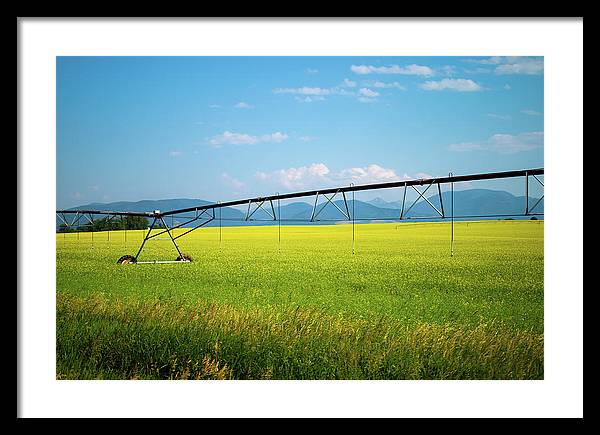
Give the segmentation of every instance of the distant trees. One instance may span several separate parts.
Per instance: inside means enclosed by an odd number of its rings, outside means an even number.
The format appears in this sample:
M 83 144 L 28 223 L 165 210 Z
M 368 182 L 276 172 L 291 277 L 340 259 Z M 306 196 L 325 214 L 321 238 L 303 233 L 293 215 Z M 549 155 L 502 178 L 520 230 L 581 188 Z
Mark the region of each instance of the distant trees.
M 61 222 L 56 232 L 62 233 L 63 232 L 90 232 L 122 230 L 132 230 L 147 229 L 149 225 L 147 218 L 140 216 L 120 216 L 111 218 L 107 217 L 93 220 L 93 223 L 89 223 L 76 227 L 70 227 Z
M 77 230 L 73 227 L 69 227 L 63 223 L 61 223 L 58 228 L 57 231 L 57 232 L 61 233 L 70 232 L 74 232 Z

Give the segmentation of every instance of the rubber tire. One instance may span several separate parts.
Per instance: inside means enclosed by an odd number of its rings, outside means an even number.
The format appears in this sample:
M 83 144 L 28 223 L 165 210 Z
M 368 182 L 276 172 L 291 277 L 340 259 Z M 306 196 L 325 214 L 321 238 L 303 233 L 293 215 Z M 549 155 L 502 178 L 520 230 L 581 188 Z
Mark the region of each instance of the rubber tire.
M 175 259 L 177 260 L 175 261 L 186 261 L 190 262 L 192 261 L 192 257 L 188 254 L 183 253 Z
M 118 259 L 117 264 L 121 265 L 128 264 L 135 264 L 136 262 L 136 258 L 131 255 L 125 255 L 121 257 Z

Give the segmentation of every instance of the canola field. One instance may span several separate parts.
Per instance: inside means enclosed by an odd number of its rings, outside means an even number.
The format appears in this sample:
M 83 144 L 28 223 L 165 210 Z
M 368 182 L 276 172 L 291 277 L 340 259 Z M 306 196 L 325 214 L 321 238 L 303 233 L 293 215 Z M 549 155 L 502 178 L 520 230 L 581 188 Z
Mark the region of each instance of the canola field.
M 56 234 L 56 379 L 410 379 L 544 379 L 544 221 L 512 221 L 454 222 L 454 256 L 450 255 L 451 228 L 448 222 L 356 224 L 354 228 L 356 253 L 352 254 L 352 225 L 273 226 L 201 228 L 177 240 L 181 250 L 194 258 L 190 263 L 117 265 L 117 259 L 126 254 L 135 255 L 143 238 L 143 231 L 121 231 Z M 138 260 L 174 260 L 178 255 L 169 239 L 148 242 Z M 187 230 L 175 229 L 175 236 Z

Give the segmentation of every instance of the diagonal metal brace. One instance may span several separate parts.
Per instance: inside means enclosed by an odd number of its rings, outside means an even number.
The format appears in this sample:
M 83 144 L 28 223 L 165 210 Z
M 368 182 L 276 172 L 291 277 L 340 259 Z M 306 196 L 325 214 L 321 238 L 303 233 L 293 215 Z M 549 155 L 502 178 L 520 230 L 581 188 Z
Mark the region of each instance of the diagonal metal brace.
M 57 213 L 57 217 L 65 224 L 67 228 L 70 228 L 70 226 L 65 217 L 64 214 L 60 213 Z
M 152 229 L 153 229 L 157 219 L 155 216 L 154 218 L 151 225 L 149 226 L 148 231 L 144 239 L 143 240 L 141 245 L 137 253 L 134 258 L 137 263 L 137 258 L 138 258 L 143 248 L 151 233 Z
M 201 227 L 206 225 L 215 219 L 214 217 L 208 220 L 203 222 L 198 225 L 179 235 L 173 238 L 173 240 L 175 240 L 197 229 Z
M 263 200 L 259 202 L 257 200 L 256 204 L 257 204 L 255 209 L 250 214 L 250 208 L 252 201 L 250 201 L 249 200 L 247 213 L 245 219 L 246 221 L 250 220 L 253 215 L 260 209 L 261 209 L 266 213 L 274 220 L 276 220 L 274 208 L 272 201 L 273 200 L 269 200 L 270 202 L 272 212 L 267 209 L 263 207 L 263 205 L 266 201 L 267 200 Z
M 327 204 L 331 203 L 347 220 L 351 220 L 351 219 L 345 194 L 343 191 L 343 195 L 346 211 L 345 213 L 337 204 L 333 202 L 334 197 L 340 192 L 339 188 L 337 191 L 333 193 L 330 197 L 325 194 L 322 194 L 326 199 L 319 211 L 315 213 L 316 204 L 317 200 L 315 200 L 315 208 L 313 208 L 313 214 L 311 217 L 311 222 L 315 220 L 318 215 L 324 210 Z
M 183 256 L 179 248 L 168 227 L 162 216 L 160 216 L 160 219 L 167 232 L 173 243 L 176 249 L 179 254 L 180 258 L 183 258 Z
M 542 195 L 531 208 L 528 209 L 528 213 L 529 213 L 534 209 L 535 209 L 540 202 L 544 199 L 544 194 L 542 194 Z M 544 183 L 534 174 L 531 175 L 538 181 L 538 183 L 543 187 L 544 187 Z
M 76 213 L 70 225 L 71 226 L 75 226 L 76 222 L 77 224 L 78 228 L 79 226 L 79 220 L 81 219 L 82 215 L 81 213 L 77 212 Z
M 195 217 L 187 221 L 172 227 L 170 228 L 172 229 L 176 229 L 182 227 L 199 219 L 210 209 L 205 209 L 199 214 Z M 167 228 L 164 230 L 148 237 L 148 240 L 161 235 L 162 235 L 168 232 Z M 210 217 L 207 213 L 207 219 L 209 219 L 205 222 L 207 223 L 215 219 L 215 215 L 214 208 L 212 208 L 212 217 Z
M 93 225 L 94 222 L 93 217 L 92 215 L 88 213 L 89 214 L 84 214 L 83 216 L 88 220 L 89 224 Z
M 439 211 L 424 195 L 434 183 L 436 179 L 432 179 L 425 190 L 421 192 L 413 185 L 410 186 L 417 192 L 419 196 L 404 213 L 402 209 L 400 219 L 401 219 L 416 205 L 419 199 L 423 198 L 441 217 L 444 217 L 444 213 Z M 440 202 L 442 201 L 441 196 L 441 190 L 439 190 Z M 439 189 L 439 182 L 438 187 Z M 405 188 L 406 190 L 406 185 Z

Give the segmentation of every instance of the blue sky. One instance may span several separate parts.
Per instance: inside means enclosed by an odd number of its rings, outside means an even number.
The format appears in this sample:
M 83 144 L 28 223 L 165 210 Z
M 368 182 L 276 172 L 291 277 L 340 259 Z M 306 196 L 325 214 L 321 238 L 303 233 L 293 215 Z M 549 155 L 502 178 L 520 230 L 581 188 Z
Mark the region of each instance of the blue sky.
M 371 183 L 434 176 L 543 167 L 544 95 L 543 58 L 533 57 L 57 57 L 57 208 L 65 208 L 94 202 L 135 201 L 143 199 L 196 198 L 216 201 L 334 186 Z M 497 182 L 493 185 L 469 186 L 504 189 L 523 195 L 522 183 Z M 393 191 L 375 195 L 389 200 L 400 199 Z

